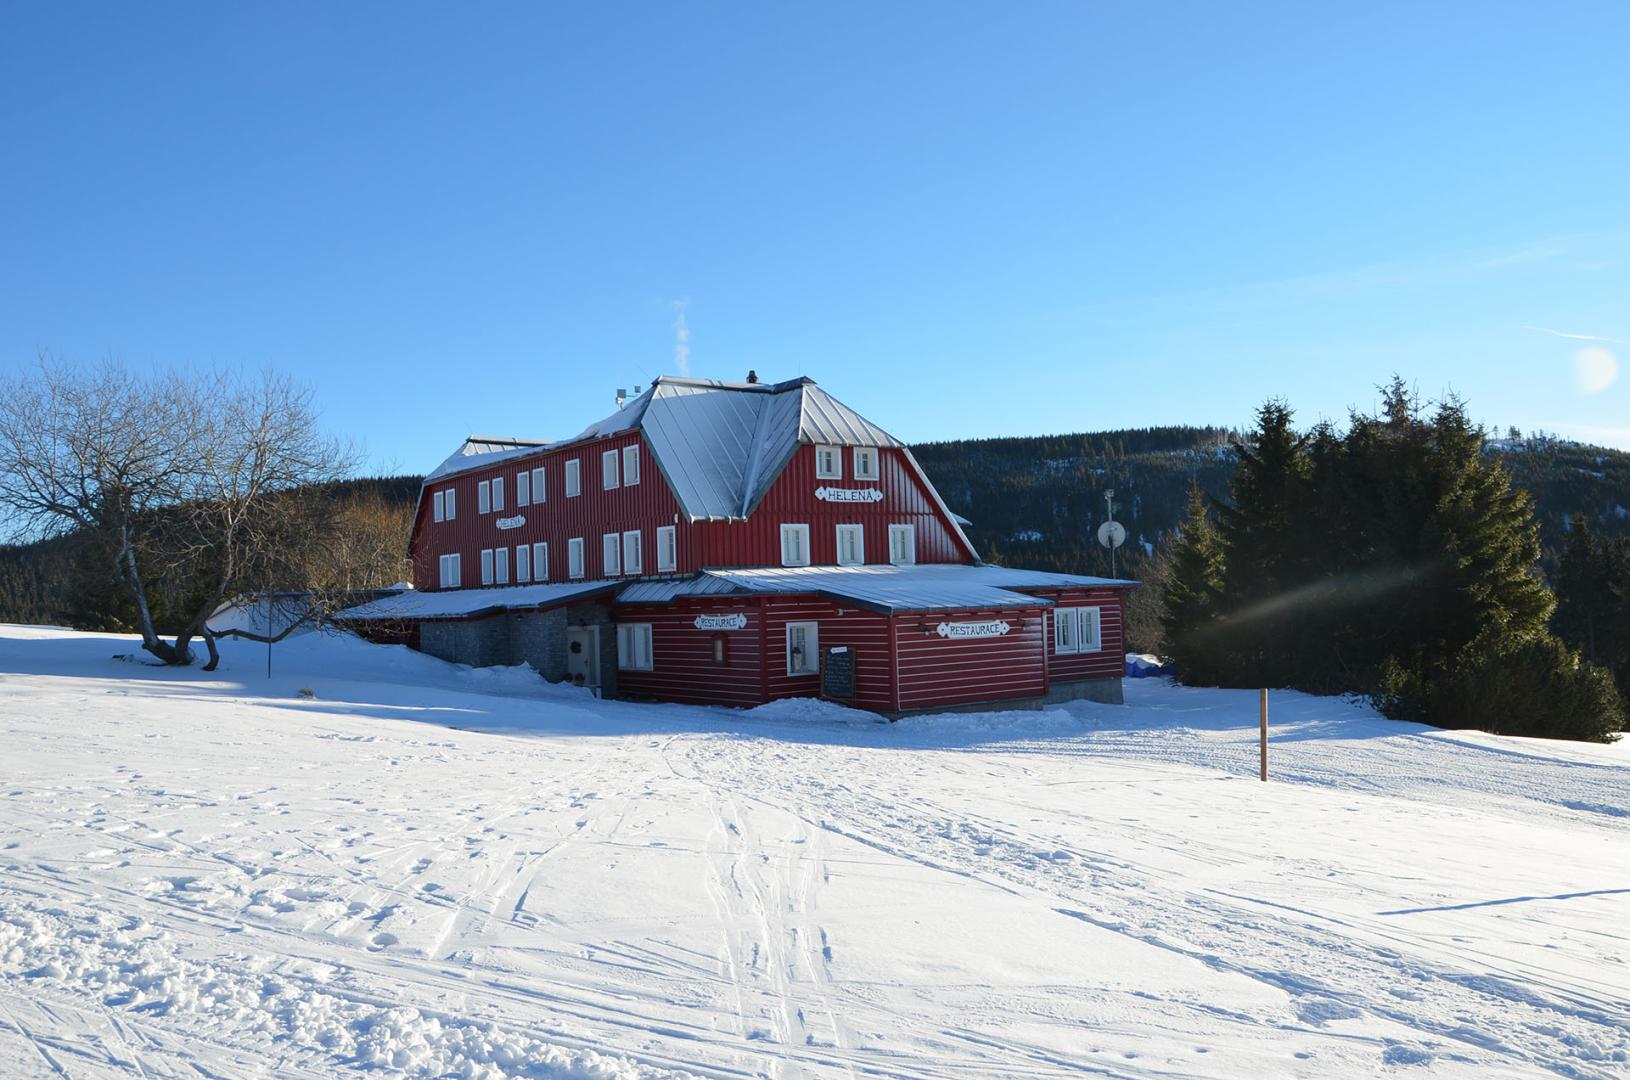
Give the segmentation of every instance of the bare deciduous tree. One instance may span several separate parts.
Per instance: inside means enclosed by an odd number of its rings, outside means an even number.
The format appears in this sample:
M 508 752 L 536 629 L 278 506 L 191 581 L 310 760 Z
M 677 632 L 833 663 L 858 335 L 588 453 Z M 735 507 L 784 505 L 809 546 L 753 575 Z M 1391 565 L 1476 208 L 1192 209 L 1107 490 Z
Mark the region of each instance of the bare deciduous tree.
M 56 364 L 43 357 L 37 372 L 0 387 L 0 505 L 12 510 L 17 539 L 84 530 L 106 536 L 119 579 L 131 596 L 144 649 L 168 664 L 188 664 L 194 659 L 191 643 L 201 637 L 209 649 L 211 671 L 219 659 L 206 620 L 225 597 L 241 590 L 281 587 L 303 574 L 333 506 L 322 489 L 349 471 L 353 457 L 346 447 L 321 433 L 309 390 L 274 372 L 253 379 L 227 373 L 138 375 L 112 362 L 89 368 Z M 161 639 L 154 613 L 154 596 L 160 596 L 177 612 L 173 642 Z

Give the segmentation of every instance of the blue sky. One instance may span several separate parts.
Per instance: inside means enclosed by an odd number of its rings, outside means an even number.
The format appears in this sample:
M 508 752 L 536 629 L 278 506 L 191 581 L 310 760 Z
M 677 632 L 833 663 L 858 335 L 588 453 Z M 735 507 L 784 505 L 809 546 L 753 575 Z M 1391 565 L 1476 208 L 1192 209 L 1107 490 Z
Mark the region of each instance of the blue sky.
M 1429 394 L 1458 391 L 1480 418 L 1630 447 L 1630 381 L 1614 378 L 1630 344 L 1630 79 L 1618 57 L 1630 35 L 1630 4 L 1081 4 L 1001 5 L 5 5 L 0 24 L 0 366 L 22 369 L 42 350 L 75 360 L 286 368 L 315 385 L 331 424 L 362 440 L 374 469 L 427 470 L 468 432 L 564 437 L 610 410 L 613 391 L 683 367 L 709 378 L 810 376 L 905 439 L 1037 433 L 1182 422 L 1245 423 L 1264 397 L 1286 396 L 1305 422 L 1374 403 L 1374 386 L 1399 371 Z

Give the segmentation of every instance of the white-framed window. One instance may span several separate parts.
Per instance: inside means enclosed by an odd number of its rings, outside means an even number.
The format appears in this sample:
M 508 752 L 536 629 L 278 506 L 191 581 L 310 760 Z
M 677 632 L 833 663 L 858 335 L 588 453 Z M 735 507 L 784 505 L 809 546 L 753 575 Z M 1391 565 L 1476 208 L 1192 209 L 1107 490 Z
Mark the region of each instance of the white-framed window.
M 541 466 L 531 470 L 531 496 L 533 504 L 543 504 L 546 500 L 546 493 L 545 468 Z
M 477 486 L 478 504 L 478 514 L 484 514 L 490 513 L 492 508 L 490 485 L 489 481 L 480 481 Z
M 810 566 L 809 526 L 804 524 L 782 524 L 781 529 L 781 544 L 782 566 Z
M 622 482 L 624 486 L 630 486 L 637 485 L 640 481 L 640 461 L 638 445 L 632 445 L 622 449 Z
M 445 489 L 445 518 L 450 521 L 456 519 L 456 491 L 452 488 Z
M 479 554 L 481 585 L 493 585 L 494 569 L 494 554 L 492 549 L 481 549 Z
M 532 581 L 531 562 L 531 549 L 529 545 L 523 544 L 518 544 L 515 549 L 515 579 L 518 584 Z
M 618 625 L 618 667 L 623 670 L 648 671 L 653 670 L 652 643 L 652 625 L 647 623 L 626 623 Z
M 877 448 L 857 447 L 854 451 L 854 478 L 858 480 L 875 480 L 879 479 L 878 456 Z
M 546 542 L 532 544 L 533 579 L 538 582 L 547 582 L 549 578 L 549 569 L 548 546 Z
M 787 674 L 791 676 L 819 673 L 819 659 L 818 622 L 790 622 L 786 627 Z
M 607 491 L 619 488 L 618 451 L 609 450 L 602 453 L 602 488 Z
M 603 577 L 612 577 L 621 575 L 620 562 L 620 534 L 616 533 L 603 534 L 602 542 L 603 562 Z
M 433 521 L 442 523 L 445 519 L 445 493 L 442 491 L 438 491 L 433 494 Z
M 838 565 L 859 565 L 865 562 L 863 526 L 855 524 L 836 525 L 836 548 Z
M 628 575 L 639 575 L 643 573 L 642 535 L 639 530 L 625 531 L 622 535 L 622 564 L 623 572 Z
M 841 448 L 834 446 L 817 446 L 815 450 L 817 479 L 842 479 L 843 473 Z
M 1062 654 L 1096 653 L 1101 650 L 1101 609 L 1097 607 L 1081 607 L 1077 608 L 1055 608 L 1053 613 L 1054 625 L 1055 653 Z
M 531 502 L 530 489 L 530 473 L 523 470 L 516 475 L 516 504 L 517 508 L 528 506 Z
M 565 497 L 575 497 L 581 494 L 581 464 L 580 459 L 572 459 L 565 462 Z
M 461 556 L 456 553 L 439 556 L 439 580 L 442 588 L 458 588 L 461 584 Z
M 510 550 L 507 546 L 495 549 L 495 583 L 500 584 L 508 584 L 510 573 Z
M 492 480 L 492 506 L 494 511 L 503 511 L 505 507 L 505 487 L 504 478 L 500 476 Z
M 675 572 L 677 568 L 677 526 L 660 526 L 656 531 L 657 559 L 657 573 Z
M 568 542 L 568 569 L 569 577 L 574 580 L 580 580 L 585 576 L 584 557 L 584 538 L 578 538 L 571 538 Z
M 890 524 L 889 529 L 889 561 L 895 565 L 911 565 L 915 563 L 916 546 L 915 541 L 915 528 L 913 524 Z

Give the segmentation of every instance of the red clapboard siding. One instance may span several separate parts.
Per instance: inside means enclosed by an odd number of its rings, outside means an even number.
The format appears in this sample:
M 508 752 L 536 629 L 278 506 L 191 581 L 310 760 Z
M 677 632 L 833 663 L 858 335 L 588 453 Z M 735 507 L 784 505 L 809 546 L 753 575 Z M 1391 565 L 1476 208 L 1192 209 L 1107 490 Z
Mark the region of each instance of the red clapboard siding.
M 884 448 L 879 453 L 880 481 L 862 481 L 853 479 L 853 449 L 843 448 L 844 478 L 840 480 L 817 479 L 815 446 L 800 446 L 747 521 L 697 523 L 695 533 L 700 567 L 778 566 L 781 562 L 780 531 L 781 524 L 809 524 L 813 564 L 836 564 L 836 525 L 857 524 L 863 525 L 866 563 L 888 564 L 888 524 L 915 524 L 918 563 L 970 562 L 971 558 L 900 450 Z M 881 489 L 884 498 L 874 503 L 829 503 L 815 498 L 815 490 L 821 487 Z
M 1049 630 L 1044 607 L 899 615 L 893 620 L 897 641 L 899 694 L 897 708 L 904 710 L 1043 695 L 1047 684 L 1045 647 Z M 936 630 L 940 622 L 981 622 L 1004 620 L 1014 627 L 1001 637 L 961 639 L 940 637 Z
M 417 514 L 412 549 L 415 588 L 430 590 L 439 588 L 439 556 L 456 552 L 461 555 L 463 588 L 481 587 L 479 553 L 483 548 L 511 547 L 511 585 L 514 581 L 514 546 L 543 542 L 549 543 L 549 582 L 568 581 L 568 539 L 583 537 L 586 579 L 603 578 L 602 535 L 612 531 L 640 530 L 644 577 L 656 574 L 656 528 L 676 525 L 678 574 L 698 569 L 688 523 L 638 432 L 630 432 L 554 451 L 543 451 L 508 460 L 498 465 L 461 474 L 428 486 Z M 603 491 L 601 454 L 610 449 L 620 450 L 629 445 L 640 445 L 640 482 Z M 545 502 L 517 508 L 515 476 L 540 465 L 546 469 Z M 477 483 L 502 477 L 505 489 L 505 510 L 486 514 L 478 513 Z M 456 515 L 453 521 L 433 522 L 433 493 L 450 488 L 456 491 Z M 565 462 L 575 458 L 581 461 L 581 495 L 569 498 L 565 494 Z M 524 526 L 500 531 L 495 524 L 499 518 L 525 516 Z
M 757 604 L 722 597 L 715 600 L 681 600 L 672 604 L 624 605 L 613 609 L 618 623 L 649 623 L 652 627 L 652 671 L 618 671 L 619 696 L 657 699 L 686 703 L 750 706 L 762 703 L 760 633 L 763 616 Z M 719 615 L 742 614 L 748 623 L 740 630 L 698 630 L 694 622 L 700 614 Z M 725 642 L 725 663 L 715 662 L 714 639 Z
M 886 616 L 850 607 L 842 607 L 815 597 L 784 596 L 771 599 L 765 603 L 766 630 L 766 666 L 768 699 L 820 695 L 819 675 L 787 675 L 786 626 L 789 622 L 817 622 L 820 649 L 844 645 L 854 652 L 856 695 L 843 703 L 862 709 L 885 711 L 892 709 L 893 683 L 889 652 L 889 622 Z
M 1101 649 L 1095 653 L 1059 654 L 1053 651 L 1052 614 L 1048 615 L 1046 633 L 1050 680 L 1055 683 L 1102 677 L 1122 677 L 1125 669 L 1124 622 L 1124 589 L 1024 590 L 1053 599 L 1057 607 L 1098 607 L 1100 611 L 1100 627 Z

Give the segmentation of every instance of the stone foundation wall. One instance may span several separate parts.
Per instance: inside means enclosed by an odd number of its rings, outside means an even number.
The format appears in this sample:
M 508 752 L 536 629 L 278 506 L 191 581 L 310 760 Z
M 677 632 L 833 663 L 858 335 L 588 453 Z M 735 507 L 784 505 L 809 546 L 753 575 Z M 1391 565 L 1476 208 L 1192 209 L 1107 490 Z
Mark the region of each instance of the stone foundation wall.
M 1076 700 L 1086 700 L 1109 704 L 1124 704 L 1122 679 L 1116 676 L 1052 683 L 1045 699 L 1046 703 L 1053 704 Z

